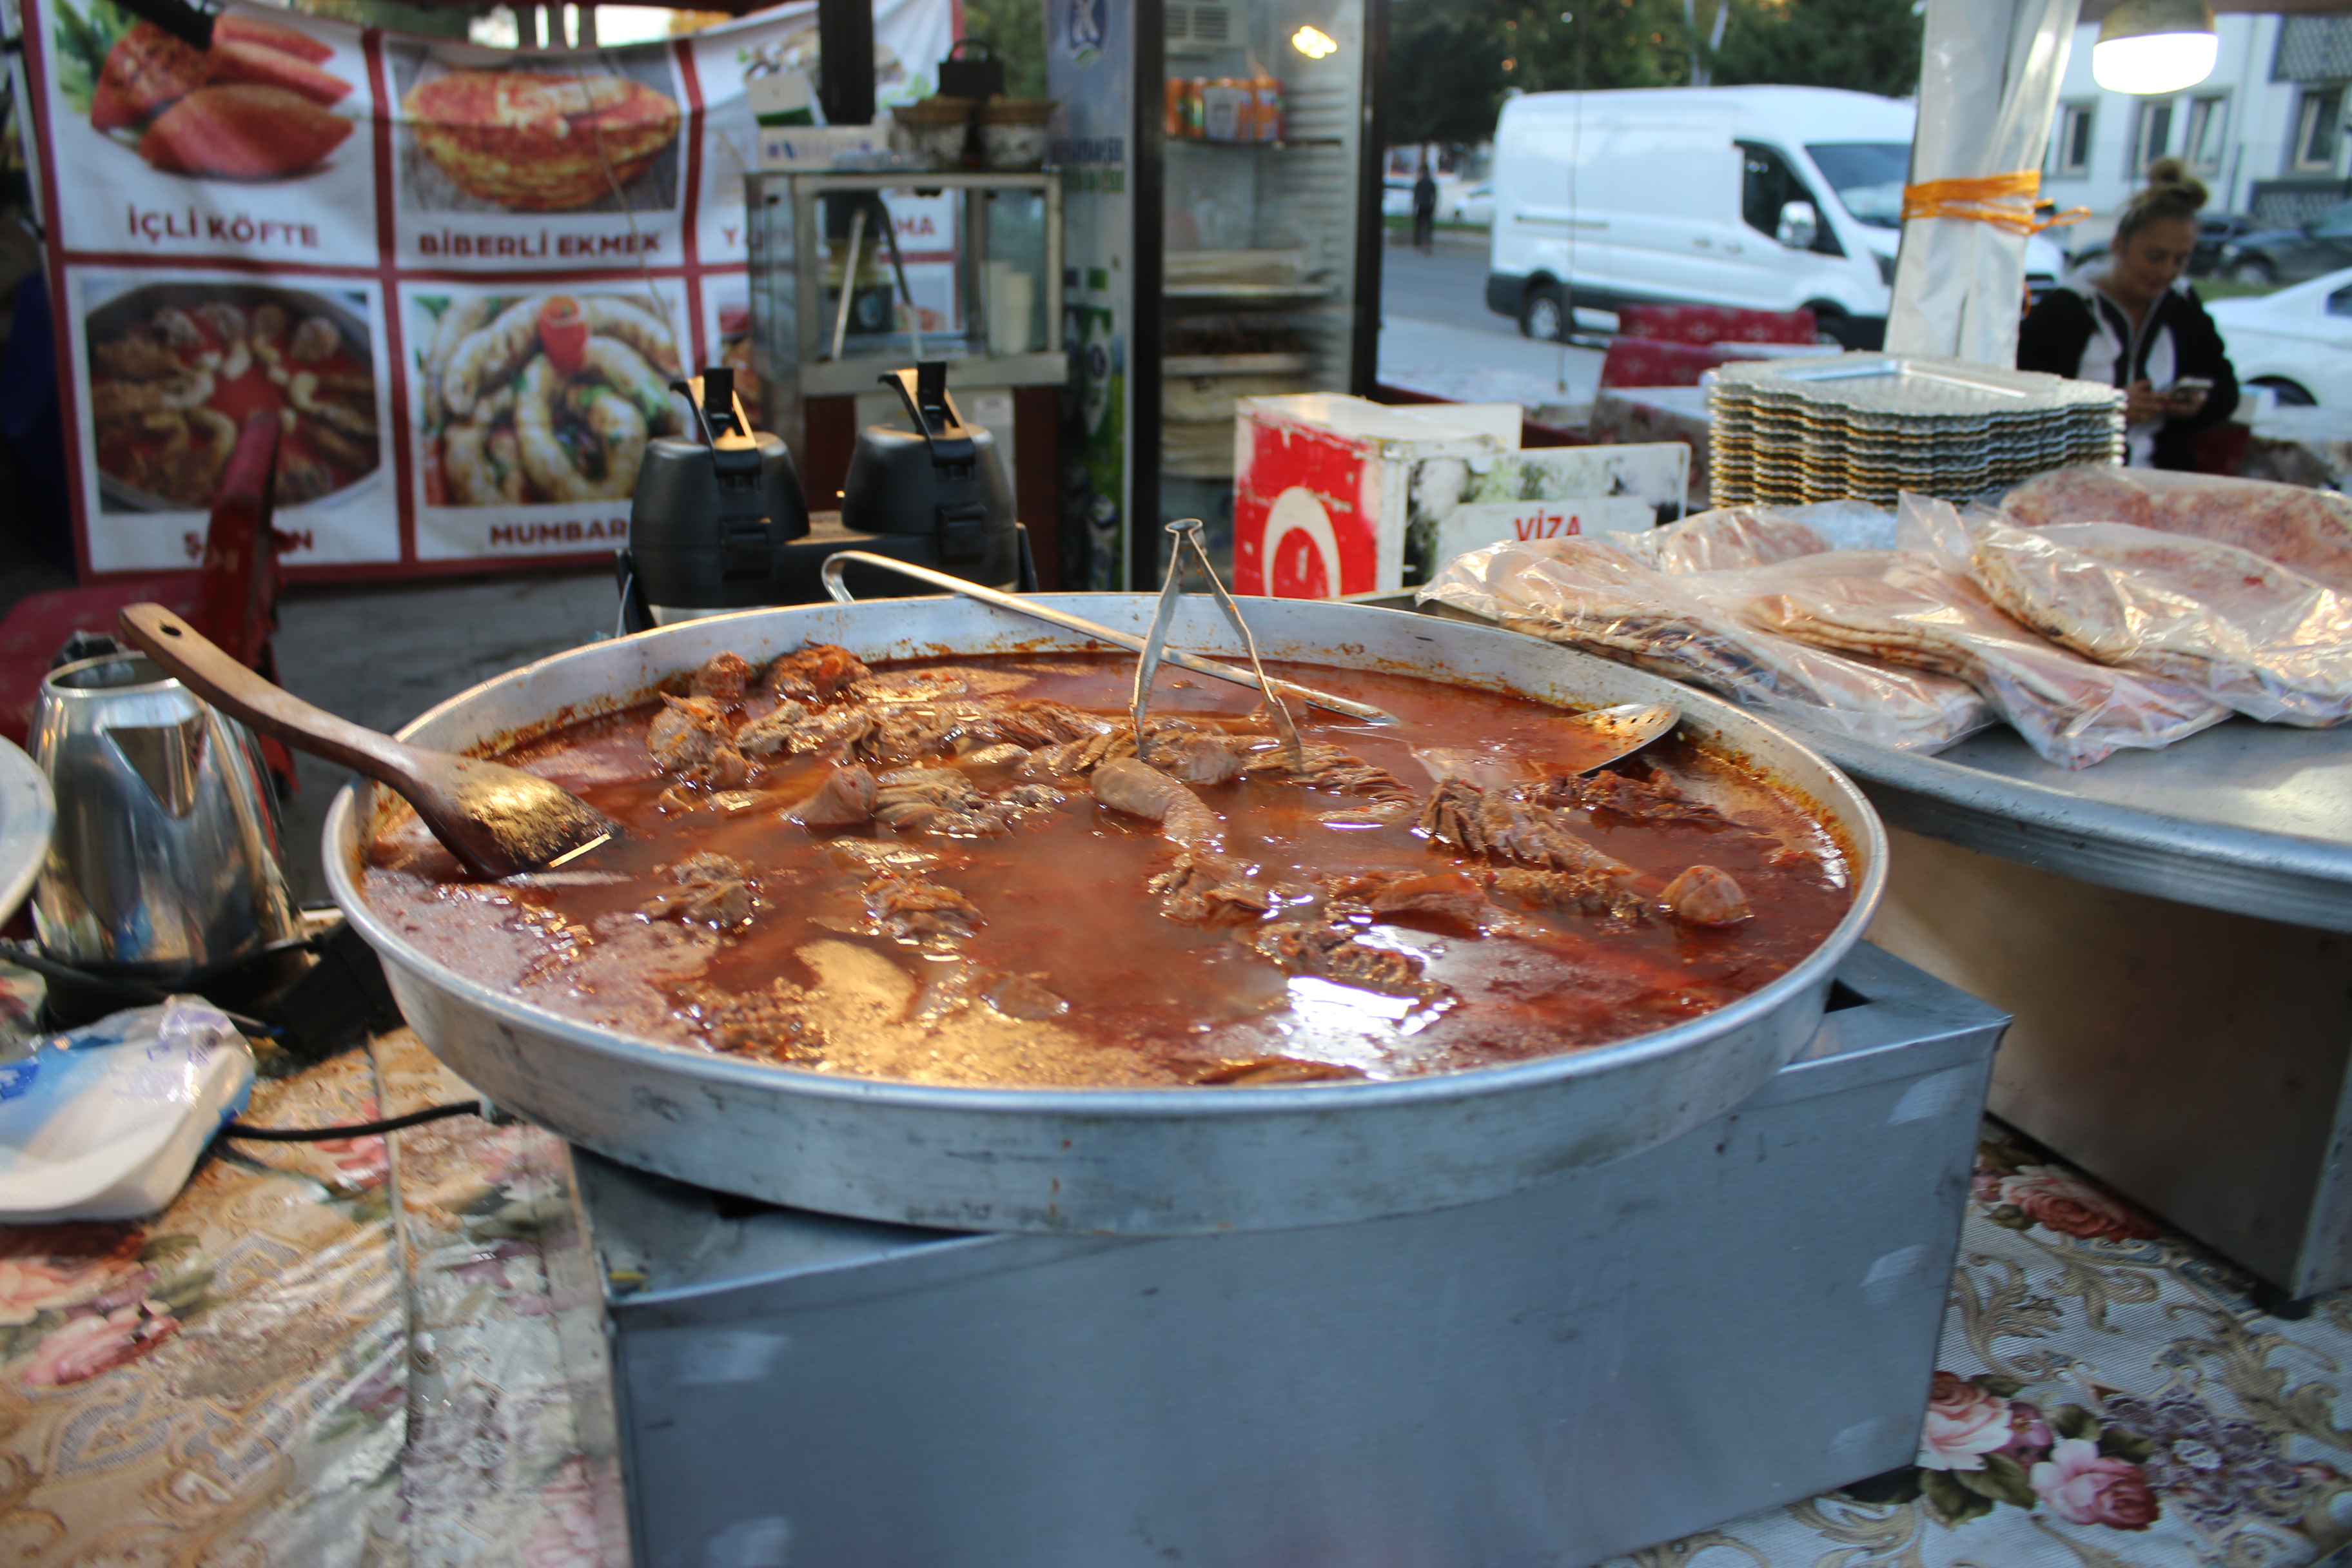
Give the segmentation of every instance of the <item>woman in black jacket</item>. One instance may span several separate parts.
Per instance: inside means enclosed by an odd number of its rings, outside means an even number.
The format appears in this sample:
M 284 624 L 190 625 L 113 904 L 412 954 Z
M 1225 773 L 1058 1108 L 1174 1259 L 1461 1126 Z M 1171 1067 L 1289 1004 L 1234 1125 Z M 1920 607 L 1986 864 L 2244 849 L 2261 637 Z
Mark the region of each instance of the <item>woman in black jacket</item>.
M 2071 279 L 2044 296 L 2021 323 L 2017 367 L 2109 384 L 2126 392 L 2127 461 L 2135 466 L 2185 469 L 2192 467 L 2190 438 L 2196 429 L 2226 421 L 2238 406 L 2239 389 L 2221 336 L 2184 275 L 2198 237 L 2196 216 L 2208 194 L 2178 160 L 2167 158 L 2149 166 L 2149 185 L 2135 195 L 2121 216 L 2104 270 Z

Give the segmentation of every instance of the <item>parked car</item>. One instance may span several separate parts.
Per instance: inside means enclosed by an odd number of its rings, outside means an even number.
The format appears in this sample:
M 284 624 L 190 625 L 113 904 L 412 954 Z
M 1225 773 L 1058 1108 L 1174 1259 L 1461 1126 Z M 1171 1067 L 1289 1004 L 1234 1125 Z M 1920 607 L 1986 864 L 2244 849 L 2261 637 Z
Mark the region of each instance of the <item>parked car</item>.
M 2199 233 L 2188 270 L 2192 278 L 2210 277 L 2220 269 L 2224 247 L 2260 228 L 2259 221 L 2245 214 L 2208 215 L 2199 217 Z M 2110 241 L 2103 239 L 2089 243 L 2071 255 L 2067 263 L 2072 269 L 2104 261 L 2112 250 Z
M 1482 225 L 1491 224 L 1495 207 L 1495 189 L 1493 180 L 1479 181 L 1459 187 L 1446 205 L 1441 208 L 1440 216 L 1452 222 Z
M 2301 281 L 2352 265 L 2352 200 L 2329 209 L 2312 223 L 2291 228 L 2274 228 L 2243 234 L 2222 247 L 2219 258 L 2221 275 L 2235 281 L 2262 284 Z
M 2202 215 L 2199 221 L 2199 237 L 2192 254 L 2189 270 L 2192 277 L 2211 276 L 2219 270 L 2223 249 L 2262 228 L 2258 221 L 2248 214 Z
M 2270 388 L 2281 403 L 2352 409 L 2352 268 L 2342 268 L 2266 296 L 2216 300 L 2207 308 L 2222 334 L 2233 369 L 2242 384 Z
M 1508 100 L 1497 126 L 1487 304 L 1533 337 L 1558 338 L 1572 318 L 1571 306 L 1612 310 L 1632 303 L 1695 303 L 1781 310 L 1811 308 L 1824 333 L 1854 349 L 1882 342 L 1899 240 L 1916 110 L 1895 100 L 1842 89 L 1770 86 L 1530 93 Z M 2063 268 L 2056 246 L 2038 237 L 2028 243 L 2027 282 L 2037 292 L 2055 283 Z
M 1381 209 L 1384 216 L 1411 216 L 1413 210 L 1412 194 L 1415 181 L 1411 177 L 1402 178 L 1391 176 L 1384 181 L 1381 202 Z

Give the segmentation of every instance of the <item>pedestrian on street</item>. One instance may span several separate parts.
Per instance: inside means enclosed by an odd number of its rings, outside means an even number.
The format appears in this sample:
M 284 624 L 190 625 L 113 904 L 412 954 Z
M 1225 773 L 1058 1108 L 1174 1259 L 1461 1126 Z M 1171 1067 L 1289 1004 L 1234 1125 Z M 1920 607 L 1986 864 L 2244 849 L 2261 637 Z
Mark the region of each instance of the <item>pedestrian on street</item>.
M 1433 245 L 1433 227 L 1437 191 L 1428 163 L 1424 158 L 1412 190 L 1413 231 L 1412 242 L 1415 248 L 1425 253 L 1432 252 Z

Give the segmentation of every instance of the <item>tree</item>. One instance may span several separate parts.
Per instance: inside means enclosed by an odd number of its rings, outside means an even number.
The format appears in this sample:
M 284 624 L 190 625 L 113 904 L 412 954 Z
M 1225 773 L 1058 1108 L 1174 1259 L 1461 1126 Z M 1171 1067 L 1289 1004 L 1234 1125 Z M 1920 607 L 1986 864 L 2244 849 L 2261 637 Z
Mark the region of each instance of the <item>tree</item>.
M 1712 51 L 1712 79 L 1718 84 L 1776 83 L 1843 88 L 1894 97 L 1908 97 L 1916 91 L 1920 75 L 1924 20 L 1916 0 L 1731 0 L 1732 12 L 1719 48 Z
M 1522 0 L 1395 0 L 1391 15 L 1388 73 L 1389 138 L 1394 145 L 1424 142 L 1471 143 L 1490 138 L 1501 103 L 1508 92 L 1684 85 L 1688 79 L 1691 50 L 1679 0 L 1549 0 L 1553 8 Z
M 1046 96 L 1045 79 L 1045 8 L 1039 0 L 963 0 L 963 37 L 988 39 L 1004 65 L 1005 94 L 1013 99 L 1043 99 Z

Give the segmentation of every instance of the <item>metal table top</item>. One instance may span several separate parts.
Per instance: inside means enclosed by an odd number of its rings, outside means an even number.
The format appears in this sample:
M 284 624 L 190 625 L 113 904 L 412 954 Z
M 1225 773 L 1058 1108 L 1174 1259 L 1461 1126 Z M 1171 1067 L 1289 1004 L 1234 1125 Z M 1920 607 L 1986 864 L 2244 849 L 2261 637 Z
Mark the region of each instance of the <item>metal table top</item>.
M 1807 738 L 1859 783 L 1889 824 L 2080 879 L 2185 902 L 2324 929 L 2352 931 L 2352 729 L 2308 730 L 2236 719 L 2158 752 L 2122 751 L 2089 768 L 2073 772 L 2045 763 L 2005 725 L 1978 735 L 1937 756 L 1917 756 L 1810 730 Z

